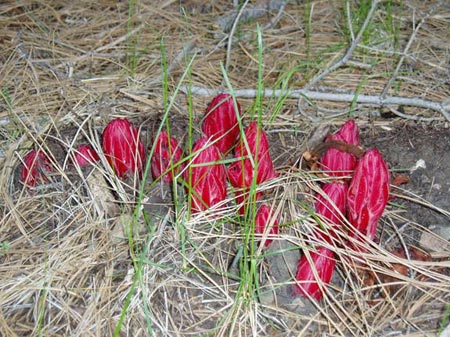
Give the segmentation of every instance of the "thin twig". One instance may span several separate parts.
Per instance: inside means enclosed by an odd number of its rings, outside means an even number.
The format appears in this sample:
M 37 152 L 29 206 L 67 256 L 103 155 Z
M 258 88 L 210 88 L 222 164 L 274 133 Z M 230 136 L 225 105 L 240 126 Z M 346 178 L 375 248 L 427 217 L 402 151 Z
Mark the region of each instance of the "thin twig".
M 266 24 L 263 28 L 263 30 L 266 30 L 273 27 L 278 23 L 282 16 L 286 5 L 286 2 L 282 2 L 278 10 L 278 12 L 274 18 L 270 20 L 270 22 Z
M 181 64 L 183 60 L 185 60 L 189 53 L 191 53 L 194 48 L 196 47 L 196 43 L 193 41 L 189 41 L 184 45 L 182 49 L 177 55 L 169 66 L 167 70 L 167 75 L 169 75 Z M 161 74 L 160 75 L 153 78 L 147 81 L 147 85 L 152 85 L 157 84 L 162 82 L 164 76 L 165 75 Z M 196 53 L 195 49 L 194 51 L 194 55 Z
M 346 64 L 352 55 L 355 49 L 359 44 L 362 38 L 363 34 L 368 26 L 376 8 L 380 0 L 373 0 L 371 6 L 371 7 L 366 17 L 364 22 L 359 31 L 357 36 L 352 42 L 350 46 L 342 57 L 333 65 L 316 76 L 307 84 L 302 89 L 309 89 L 315 85 L 321 80 L 337 69 Z
M 390 107 L 389 110 L 394 114 L 400 117 L 405 119 L 423 122 L 431 122 L 436 120 L 436 118 L 430 118 L 413 115 L 408 115 L 403 113 L 392 107 Z
M 287 91 L 283 90 L 277 90 L 265 89 L 262 93 L 263 97 L 270 97 L 274 96 L 279 97 L 299 98 L 304 97 L 314 100 L 341 102 L 352 102 L 375 105 L 380 107 L 384 106 L 397 105 L 411 106 L 424 108 L 440 112 L 450 122 L 450 101 L 437 102 L 416 98 L 392 96 L 380 97 L 382 96 L 364 95 L 358 95 L 355 93 L 335 93 L 323 92 L 300 89 L 291 90 Z M 204 96 L 213 96 L 217 94 L 218 90 L 199 87 L 190 87 L 193 94 Z M 255 98 L 258 90 L 252 89 L 241 89 L 239 90 L 234 90 L 235 97 L 248 98 Z M 187 94 L 188 91 L 188 87 L 184 86 L 180 89 Z
M 413 31 L 409 39 L 407 44 L 404 49 L 395 69 L 391 76 L 389 80 L 386 84 L 381 95 L 382 97 L 386 96 L 392 84 L 395 80 L 400 69 L 403 64 L 405 57 L 406 57 L 411 46 L 416 37 L 419 30 L 424 23 L 427 18 L 434 12 L 435 8 L 436 7 L 432 7 L 429 12 L 425 15 L 417 25 Z
M 293 0 L 271 0 L 265 2 L 267 3 L 263 6 L 256 5 L 247 9 L 243 11 L 241 19 L 247 21 L 252 19 L 256 19 L 262 16 L 271 11 L 278 10 L 277 17 L 281 12 L 284 7 Z M 230 32 L 232 25 L 235 21 L 236 16 L 238 7 L 234 5 L 235 11 L 233 13 L 221 16 L 216 20 L 217 26 L 221 29 L 224 34 Z
M 227 50 L 225 68 L 226 72 L 228 72 L 231 56 L 231 52 L 233 36 L 235 32 L 238 23 L 247 4 L 248 4 L 249 0 L 246 0 L 245 2 L 240 9 L 234 21 L 228 37 Z

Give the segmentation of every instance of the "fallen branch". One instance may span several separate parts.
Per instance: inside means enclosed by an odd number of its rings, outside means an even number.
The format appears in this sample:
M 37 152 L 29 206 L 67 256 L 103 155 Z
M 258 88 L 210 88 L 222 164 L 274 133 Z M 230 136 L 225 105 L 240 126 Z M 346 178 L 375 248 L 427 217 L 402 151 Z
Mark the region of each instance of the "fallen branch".
M 265 6 L 256 6 L 244 9 L 245 6 L 243 6 L 239 9 L 237 9 L 231 13 L 220 17 L 216 21 L 216 23 L 223 33 L 228 33 L 231 31 L 233 25 L 236 21 L 238 15 L 241 17 L 240 20 L 245 21 L 256 19 L 267 14 L 269 12 L 277 10 L 278 11 L 293 0 L 272 0 L 267 2 Z
M 375 105 L 379 107 L 396 105 L 420 107 L 440 112 L 450 123 L 450 100 L 438 102 L 417 98 L 413 98 L 393 96 L 385 96 L 385 97 L 369 95 L 359 95 L 355 93 L 331 93 L 299 89 L 286 91 L 287 90 L 277 90 L 265 89 L 261 95 L 265 97 L 280 96 L 291 98 L 299 98 L 303 97 L 312 100 L 330 101 L 339 102 L 352 102 Z M 218 92 L 218 90 L 199 87 L 192 87 L 182 86 L 181 89 L 186 94 L 189 88 L 193 94 L 204 96 L 215 96 Z M 257 91 L 254 89 L 241 89 L 233 91 L 236 97 L 245 98 L 252 98 L 256 97 Z

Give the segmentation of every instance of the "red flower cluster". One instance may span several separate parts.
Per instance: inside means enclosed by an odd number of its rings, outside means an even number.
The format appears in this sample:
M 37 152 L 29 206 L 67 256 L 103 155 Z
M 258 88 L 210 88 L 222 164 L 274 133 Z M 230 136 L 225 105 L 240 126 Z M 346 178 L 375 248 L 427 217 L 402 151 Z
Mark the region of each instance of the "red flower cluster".
M 192 200 L 191 209 L 195 212 L 203 210 L 225 199 L 226 195 L 226 180 L 227 176 L 233 186 L 240 189 L 236 197 L 238 202 L 242 202 L 252 186 L 253 179 L 255 179 L 256 186 L 277 176 L 270 156 L 267 136 L 257 122 L 250 123 L 235 149 L 234 155 L 237 160 L 228 169 L 228 174 L 223 174 L 224 165 L 220 163 L 222 156 L 230 151 L 234 145 L 239 131 L 240 106 L 237 101 L 235 106 L 232 96 L 225 94 L 220 94 L 211 101 L 206 110 L 202 128 L 204 138 L 198 140 L 193 150 L 194 158 L 186 169 L 184 178 L 187 184 L 187 188 Z M 243 207 L 239 210 L 243 215 Z M 261 217 L 258 222 L 264 222 Z
M 316 212 L 332 225 L 331 229 L 323 228 L 315 229 L 316 236 L 323 241 L 330 243 L 337 237 L 336 230 L 347 219 L 351 225 L 350 236 L 363 240 L 365 238 L 372 239 L 375 234 L 378 222 L 387 203 L 389 191 L 389 174 L 387 166 L 380 153 L 374 149 L 369 149 L 359 160 L 352 154 L 333 148 L 329 148 L 321 159 L 321 167 L 331 176 L 340 178 L 344 176 L 352 176 L 350 183 L 346 180 L 327 183 L 321 187 L 325 195 L 319 195 L 315 204 Z M 304 255 L 299 262 L 296 278 L 297 282 L 295 289 L 295 294 L 309 295 L 318 300 L 323 296 L 315 275 L 311 270 L 316 269 L 318 277 L 323 285 L 329 283 L 336 265 L 333 252 L 324 247 L 320 247 L 317 254 L 311 253 L 311 265 Z M 333 141 L 338 141 L 355 146 L 359 146 L 359 132 L 355 122 L 351 120 L 345 123 L 337 133 L 326 138 L 326 142 Z
M 233 148 L 240 131 L 241 112 L 239 103 L 228 94 L 220 94 L 212 99 L 205 111 L 205 117 L 201 126 L 203 137 L 198 140 L 191 151 L 193 156 L 186 168 L 181 164 L 183 153 L 177 140 L 164 131 L 157 136 L 150 164 L 152 177 L 168 184 L 182 171 L 186 190 L 190 197 L 190 208 L 193 213 L 203 211 L 225 200 L 227 195 L 227 178 L 235 188 L 240 189 L 236 197 L 239 204 L 245 200 L 246 205 L 250 204 L 246 198 L 252 188 L 277 176 L 269 151 L 269 143 L 265 132 L 257 122 L 251 122 L 244 131 L 234 152 L 235 161 L 227 170 L 223 162 L 223 156 L 228 154 Z M 126 179 L 132 177 L 142 178 L 147 156 L 137 128 L 128 119 L 116 118 L 108 123 L 102 134 L 102 150 L 113 171 L 119 178 Z M 44 153 L 33 151 L 25 159 L 25 163 L 22 173 L 22 181 L 29 185 L 34 185 L 37 179 L 45 180 L 45 172 L 51 170 L 50 162 Z M 267 225 L 271 226 L 267 234 L 278 234 L 278 221 L 272 218 L 270 208 L 266 205 L 262 205 L 256 214 L 254 227 L 257 234 L 265 234 Z M 85 144 L 75 149 L 72 162 L 80 167 L 99 161 L 99 156 L 92 146 Z M 270 237 L 263 243 L 266 247 L 273 241 Z M 259 192 L 255 196 L 255 201 L 263 195 Z M 244 214 L 245 208 L 240 206 L 239 213 Z
M 126 119 L 117 118 L 113 120 L 107 125 L 102 134 L 103 146 L 102 146 L 104 154 L 114 171 L 120 178 L 126 178 L 136 175 L 141 178 L 146 158 L 144 146 L 140 139 L 138 130 Z M 38 179 L 46 181 L 44 173 L 52 170 L 49 159 L 42 152 L 33 150 L 24 158 L 24 165 L 22 169 L 22 182 L 33 187 Z M 97 162 L 100 158 L 97 152 L 88 144 L 82 144 L 74 152 L 72 161 L 74 165 L 81 167 Z

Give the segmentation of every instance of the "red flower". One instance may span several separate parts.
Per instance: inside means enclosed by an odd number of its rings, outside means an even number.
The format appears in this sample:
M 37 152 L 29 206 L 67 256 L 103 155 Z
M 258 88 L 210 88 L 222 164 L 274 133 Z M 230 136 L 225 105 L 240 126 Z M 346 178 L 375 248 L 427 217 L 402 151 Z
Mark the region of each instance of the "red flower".
M 384 210 L 388 200 L 389 192 L 389 172 L 386 164 L 381 154 L 375 149 L 370 149 L 359 160 L 349 187 L 347 201 L 348 199 L 348 207 L 347 218 L 354 228 L 362 234 L 367 236 L 369 239 L 373 239 L 376 231 L 378 222 Z M 355 237 L 357 233 L 350 233 Z
M 202 131 L 206 137 L 210 139 L 219 149 L 224 154 L 228 153 L 234 144 L 239 133 L 238 115 L 241 115 L 239 102 L 237 105 L 238 111 L 236 112 L 232 96 L 228 94 L 219 94 L 210 102 L 205 112 L 206 116 L 202 124 Z
M 85 145 L 80 145 L 76 150 L 74 154 L 74 163 L 75 163 L 80 167 L 82 167 L 95 162 L 99 160 L 99 156 L 96 151 L 92 148 L 92 146 L 88 144 L 83 144 Z
M 323 295 L 322 289 L 319 284 L 323 286 L 329 283 L 331 279 L 336 266 L 336 262 L 333 252 L 327 248 L 323 247 L 317 249 L 317 252 L 310 251 L 311 265 L 306 256 L 304 254 L 299 261 L 296 276 L 296 281 L 298 282 L 294 287 L 293 295 L 301 295 L 305 297 L 311 296 L 317 300 L 321 299 Z M 318 279 L 314 276 L 316 271 Z
M 321 194 L 318 195 L 315 205 L 316 212 L 326 218 L 331 223 L 336 225 L 340 225 L 342 223 L 346 208 L 348 187 L 346 184 L 336 182 L 334 183 L 329 183 L 322 185 L 323 193 L 329 197 L 327 198 Z M 331 237 L 337 237 L 331 228 L 331 234 L 329 231 L 328 235 L 322 231 L 317 231 L 318 237 L 323 239 L 328 242 L 331 242 Z
M 181 160 L 182 156 L 182 151 L 179 145 L 177 140 L 173 137 L 171 137 L 169 142 L 169 137 L 166 131 L 162 131 L 159 135 L 157 139 L 155 149 L 151 161 L 151 169 L 153 178 L 156 179 L 160 177 L 164 173 L 166 173 L 162 179 L 163 181 L 168 183 L 172 182 L 174 177 L 180 170 L 180 166 L 174 167 L 175 164 Z
M 40 151 L 32 150 L 24 158 L 24 165 L 21 172 L 21 181 L 25 184 L 29 186 L 34 186 L 38 180 L 43 181 L 47 181 L 46 173 L 53 170 L 49 159 L 44 153 Z
M 141 178 L 143 169 L 146 159 L 145 149 L 143 144 L 140 140 L 138 130 L 126 119 L 117 118 L 111 121 L 106 127 L 103 132 L 103 149 L 105 156 L 117 175 L 121 178 L 127 178 L 136 174 Z
M 279 234 L 278 219 L 271 220 L 273 215 L 269 206 L 264 204 L 259 207 L 256 215 L 255 224 L 255 233 L 262 234 L 266 231 L 266 225 L 273 223 L 268 233 L 274 235 Z M 273 239 L 267 238 L 265 242 L 264 246 L 267 247 L 272 243 Z
M 264 131 L 258 127 L 257 122 L 252 122 L 246 129 L 244 133 L 248 146 L 248 151 L 242 138 L 235 149 L 235 158 L 245 157 L 233 163 L 228 170 L 228 176 L 231 183 L 234 187 L 243 189 L 243 192 L 237 194 L 237 201 L 243 201 L 248 197 L 243 195 L 248 192 L 251 186 L 255 172 L 255 166 L 257 166 L 256 177 L 256 183 L 257 185 L 270 180 L 278 176 L 274 168 L 272 160 L 270 156 L 268 139 Z M 240 208 L 240 213 L 244 214 L 244 209 Z M 261 196 L 258 192 L 256 199 Z M 253 159 L 248 158 L 244 158 L 249 156 Z
M 353 154 L 341 151 L 334 148 L 329 148 L 321 159 L 321 168 L 331 176 L 338 177 L 349 175 L 355 168 L 357 159 Z M 348 120 L 336 134 L 327 136 L 326 141 L 341 141 L 345 143 L 358 146 L 359 144 L 359 133 L 357 125 L 354 120 Z
M 227 190 L 227 180 L 226 170 L 224 164 L 220 163 L 221 157 L 221 153 L 215 145 L 209 145 L 207 138 L 201 138 L 196 143 L 192 151 L 194 157 L 185 171 L 184 178 L 187 184 L 187 190 L 191 195 L 191 211 L 194 213 L 204 210 L 222 201 L 226 198 Z

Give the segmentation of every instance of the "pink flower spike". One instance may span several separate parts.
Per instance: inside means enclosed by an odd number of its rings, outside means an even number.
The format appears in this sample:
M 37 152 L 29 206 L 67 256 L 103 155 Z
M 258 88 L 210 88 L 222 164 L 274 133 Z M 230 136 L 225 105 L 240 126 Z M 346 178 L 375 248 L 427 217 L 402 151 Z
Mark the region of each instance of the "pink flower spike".
M 196 143 L 191 153 L 197 153 L 189 164 L 184 173 L 184 178 L 187 185 L 187 192 L 191 194 L 191 211 L 194 213 L 205 210 L 225 200 L 227 192 L 226 171 L 224 164 L 220 163 L 221 157 L 221 153 L 215 145 L 208 144 L 208 139 L 201 137 Z
M 91 145 L 87 144 L 84 144 L 79 146 L 76 150 L 74 154 L 74 163 L 76 163 L 79 167 L 83 167 L 96 162 L 99 160 L 99 156 L 95 150 L 93 149 Z
M 336 261 L 334 257 L 334 253 L 326 247 L 319 247 L 316 252 L 310 251 L 311 265 L 306 255 L 302 256 L 298 263 L 296 277 L 297 284 L 295 284 L 293 291 L 294 295 L 301 295 L 307 298 L 309 296 L 317 300 L 321 299 L 323 295 L 322 287 L 329 283 L 331 279 L 336 266 Z M 314 276 L 316 271 L 318 279 Z M 323 286 L 319 286 L 320 283 Z
M 210 102 L 205 112 L 205 118 L 202 124 L 202 133 L 208 138 L 218 147 L 221 153 L 225 154 L 229 152 L 234 144 L 239 133 L 238 115 L 241 114 L 239 102 L 237 105 L 238 111 L 236 112 L 232 96 L 228 94 L 219 94 Z
M 333 228 L 329 229 L 328 235 L 322 231 L 317 231 L 316 233 L 318 237 L 328 242 L 331 242 L 331 237 L 337 237 L 334 229 L 342 224 L 346 209 L 348 188 L 347 184 L 337 182 L 324 184 L 322 187 L 324 193 L 328 198 L 321 194 L 318 195 L 315 205 L 316 212 L 321 215 L 334 225 Z
M 369 239 L 373 239 L 377 229 L 378 222 L 382 215 L 388 200 L 389 194 L 389 173 L 387 165 L 379 151 L 375 149 L 370 149 L 359 160 L 349 187 L 347 201 L 348 199 L 348 208 L 347 217 L 354 229 L 364 235 Z M 352 232 L 350 236 L 357 237 L 356 232 Z
M 279 225 L 277 219 L 271 220 L 273 215 L 271 211 L 270 207 L 264 204 L 259 207 L 256 215 L 255 224 L 255 233 L 262 234 L 266 231 L 266 226 L 272 223 L 272 225 L 267 234 L 274 235 L 279 234 Z M 268 247 L 272 243 L 273 239 L 267 238 L 264 243 L 264 247 Z
M 335 136 L 335 140 L 341 140 L 346 143 L 352 145 L 359 146 L 360 139 L 359 138 L 359 130 L 357 125 L 355 121 L 353 120 L 347 120 L 342 126 L 336 133 L 334 136 Z
M 47 172 L 51 172 L 53 169 L 49 159 L 44 153 L 40 151 L 32 150 L 24 157 L 24 164 L 21 173 L 21 181 L 26 185 L 31 187 L 35 186 L 37 181 L 47 181 L 46 174 Z
M 146 155 L 144 146 L 140 139 L 138 130 L 133 126 L 129 120 L 118 118 L 111 121 L 106 127 L 103 132 L 103 151 L 107 159 L 117 176 L 121 178 L 126 178 L 131 177 L 136 174 L 141 178 L 146 159 Z
M 181 161 L 182 155 L 182 151 L 177 141 L 174 137 L 170 137 L 170 142 L 168 135 L 166 131 L 162 131 L 159 135 L 156 141 L 155 149 L 151 161 L 151 170 L 153 179 L 159 178 L 163 173 L 167 172 L 162 179 L 162 181 L 170 183 L 174 180 L 174 175 L 178 174 L 180 170 L 179 166 L 175 167 L 177 162 Z
M 338 177 L 349 175 L 354 169 L 356 165 L 357 159 L 353 154 L 344 152 L 334 148 L 329 148 L 321 159 L 321 168 L 331 176 Z M 345 143 L 357 146 L 359 145 L 359 131 L 357 125 L 354 120 L 349 120 L 340 128 L 336 134 L 327 136 L 326 141 L 341 141 Z
M 248 151 L 243 140 L 240 140 L 235 150 L 235 158 L 251 156 L 256 165 L 257 163 L 256 182 L 257 185 L 270 180 L 278 176 L 274 168 L 272 160 L 270 156 L 268 139 L 264 131 L 258 127 L 258 123 L 254 121 L 246 128 L 244 133 L 248 144 L 249 152 Z M 255 172 L 255 169 L 250 158 L 246 158 L 232 164 L 229 169 L 229 178 L 231 183 L 234 187 L 241 188 L 246 187 L 250 189 Z

